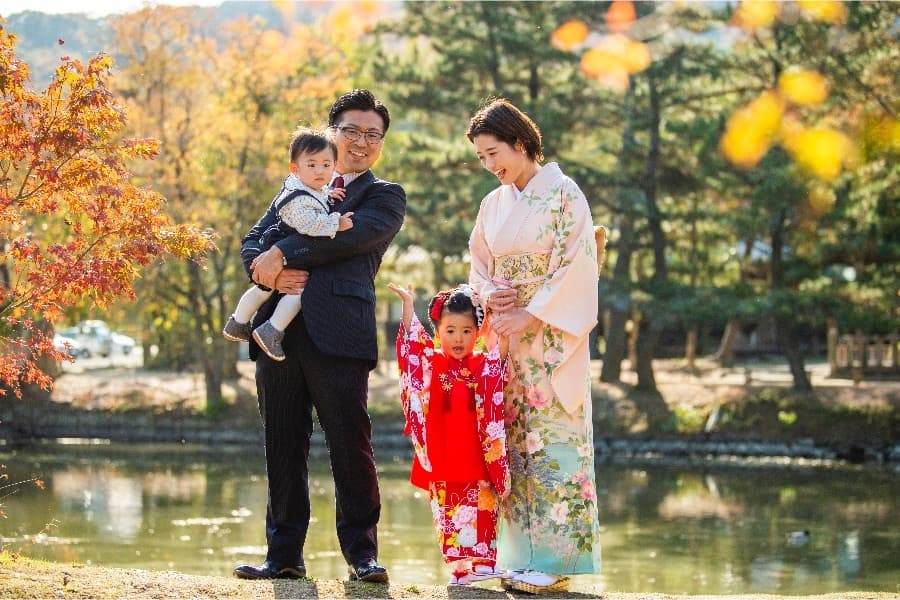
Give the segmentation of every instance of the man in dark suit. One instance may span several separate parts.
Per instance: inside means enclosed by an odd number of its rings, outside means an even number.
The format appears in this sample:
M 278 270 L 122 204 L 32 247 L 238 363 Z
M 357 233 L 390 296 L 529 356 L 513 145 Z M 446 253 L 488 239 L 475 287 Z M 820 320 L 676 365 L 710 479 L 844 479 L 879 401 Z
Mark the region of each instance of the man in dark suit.
M 264 426 L 269 499 L 266 521 L 268 549 L 266 560 L 261 566 L 241 565 L 233 571 L 239 578 L 264 579 L 306 576 L 303 549 L 310 518 L 308 466 L 313 407 L 326 437 L 336 489 L 336 531 L 352 580 L 388 582 L 387 570 L 377 563 L 377 524 L 380 513 L 380 497 L 371 440 L 371 424 L 367 410 L 368 374 L 377 362 L 374 278 L 386 250 L 403 223 L 406 197 L 400 185 L 377 179 L 369 169 L 379 156 L 390 119 L 387 108 L 367 90 L 353 90 L 337 99 L 329 112 L 329 126 L 334 130 L 338 153 L 336 172 L 345 186 L 346 196 L 334 206 L 340 213 L 353 212 L 354 227 L 331 238 L 293 235 L 261 253 L 258 235 L 276 220 L 276 209 L 273 205 L 242 241 L 242 260 L 253 281 L 284 293 L 302 293 L 302 310 L 286 330 L 283 345 L 286 359 L 277 363 L 251 344 L 251 357 L 256 359 L 256 380 L 260 412 Z M 273 310 L 277 294 L 257 313 L 252 327 L 264 321 Z

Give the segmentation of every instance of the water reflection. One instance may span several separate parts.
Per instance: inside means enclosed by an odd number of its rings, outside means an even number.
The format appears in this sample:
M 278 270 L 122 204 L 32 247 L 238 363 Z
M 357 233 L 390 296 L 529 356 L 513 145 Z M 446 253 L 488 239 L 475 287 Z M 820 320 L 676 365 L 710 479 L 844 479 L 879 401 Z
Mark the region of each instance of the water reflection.
M 602 576 L 578 578 L 578 584 L 600 584 L 611 590 L 702 594 L 729 593 L 822 593 L 855 590 L 900 591 L 899 476 L 891 471 L 872 468 L 811 469 L 679 467 L 598 465 L 597 477 L 600 499 L 604 568 Z M 14 482 L 38 474 L 45 480 L 45 490 L 27 486 L 4 500 L 8 517 L 0 526 L 7 547 L 47 560 L 225 575 L 240 561 L 259 562 L 265 551 L 263 520 L 267 497 L 262 454 L 255 449 L 49 446 L 0 456 Z M 426 496 L 407 483 L 408 457 L 381 457 L 378 463 L 384 504 L 379 531 L 382 561 L 390 568 L 393 581 L 403 584 L 444 584 L 447 578 L 434 541 Z M 346 572 L 334 532 L 334 488 L 326 459 L 312 464 L 310 487 L 314 506 L 305 559 L 312 577 L 343 578 Z

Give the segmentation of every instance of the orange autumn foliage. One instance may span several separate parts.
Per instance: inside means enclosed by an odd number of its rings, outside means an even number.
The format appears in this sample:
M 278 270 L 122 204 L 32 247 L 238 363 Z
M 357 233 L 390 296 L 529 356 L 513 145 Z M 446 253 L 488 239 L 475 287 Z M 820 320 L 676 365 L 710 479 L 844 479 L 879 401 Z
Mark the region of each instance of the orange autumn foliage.
M 59 360 L 64 357 L 54 351 L 48 328 L 39 323 L 54 323 L 65 309 L 88 299 L 101 306 L 120 298 L 133 298 L 132 284 L 142 267 L 164 256 L 198 259 L 213 246 L 209 234 L 185 225 L 174 224 L 166 212 L 166 199 L 152 190 L 132 185 L 126 164 L 130 161 L 152 159 L 157 151 L 156 142 L 146 139 L 122 139 L 126 116 L 121 104 L 109 88 L 111 58 L 99 54 L 85 64 L 64 56 L 46 90 L 38 93 L 31 88 L 28 66 L 16 56 L 15 39 L 0 18 L 0 258 L 0 395 L 8 389 L 19 395 L 21 384 L 36 383 L 48 389 L 52 380 L 35 363 L 43 355 Z

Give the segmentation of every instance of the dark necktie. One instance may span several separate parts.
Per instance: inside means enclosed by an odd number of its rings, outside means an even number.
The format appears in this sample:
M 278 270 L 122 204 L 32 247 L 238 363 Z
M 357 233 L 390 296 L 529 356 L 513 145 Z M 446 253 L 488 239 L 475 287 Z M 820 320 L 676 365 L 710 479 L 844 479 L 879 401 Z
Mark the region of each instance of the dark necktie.
M 344 183 L 344 179 L 340 174 L 332 181 L 332 190 L 341 189 L 345 187 Z M 341 199 L 331 196 L 329 199 L 329 203 L 333 205 Z

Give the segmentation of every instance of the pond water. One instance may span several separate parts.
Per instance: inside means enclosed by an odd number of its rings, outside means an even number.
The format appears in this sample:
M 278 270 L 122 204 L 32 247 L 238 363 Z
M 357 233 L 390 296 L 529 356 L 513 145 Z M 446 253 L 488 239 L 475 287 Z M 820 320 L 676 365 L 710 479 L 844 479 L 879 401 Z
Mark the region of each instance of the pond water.
M 748 593 L 810 594 L 856 590 L 900 592 L 900 474 L 889 468 L 840 466 L 814 467 L 692 465 L 668 467 L 646 462 L 642 464 L 599 464 L 597 471 L 603 551 L 603 575 L 576 578 L 572 590 L 584 584 L 599 584 L 609 591 L 703 594 Z M 0 446 L 0 464 L 5 464 L 10 483 L 40 476 L 44 489 L 28 484 L 1 500 L 8 518 L 0 520 L 0 531 L 7 549 L 51 561 L 229 576 L 236 563 L 260 563 L 266 550 L 263 523 L 267 498 L 262 450 L 236 447 L 202 448 L 188 446 L 80 445 L 44 445 L 14 452 Z M 393 583 L 445 585 L 447 576 L 435 543 L 426 496 L 407 483 L 409 456 L 378 456 L 383 505 L 379 529 L 380 561 L 388 567 Z M 345 578 L 345 568 L 334 533 L 333 486 L 326 458 L 319 457 L 312 468 L 313 518 L 305 555 L 310 577 Z

